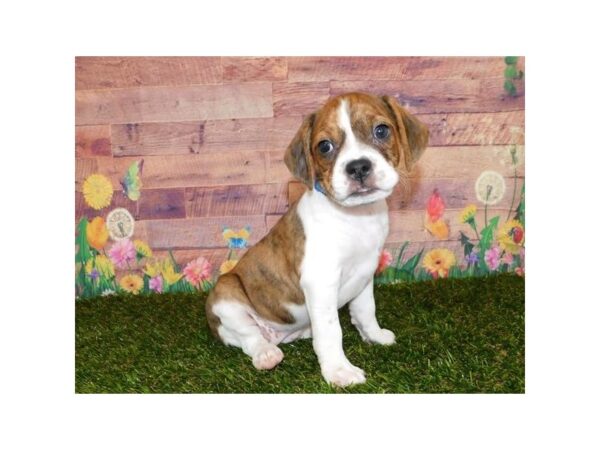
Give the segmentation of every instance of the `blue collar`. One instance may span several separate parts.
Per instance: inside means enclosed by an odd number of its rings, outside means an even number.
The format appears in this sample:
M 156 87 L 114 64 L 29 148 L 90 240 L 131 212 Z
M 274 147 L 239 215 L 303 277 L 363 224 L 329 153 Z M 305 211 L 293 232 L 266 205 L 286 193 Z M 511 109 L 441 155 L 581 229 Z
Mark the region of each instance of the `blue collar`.
M 314 189 L 322 194 L 326 195 L 325 191 L 319 181 L 315 181 L 314 185 Z

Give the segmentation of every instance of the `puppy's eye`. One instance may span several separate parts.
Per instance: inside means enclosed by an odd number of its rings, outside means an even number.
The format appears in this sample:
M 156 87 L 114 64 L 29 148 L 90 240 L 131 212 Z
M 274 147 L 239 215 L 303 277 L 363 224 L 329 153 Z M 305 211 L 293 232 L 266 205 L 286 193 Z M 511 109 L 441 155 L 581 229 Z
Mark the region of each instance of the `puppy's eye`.
M 390 130 L 388 126 L 384 124 L 379 124 L 381 125 L 376 126 L 373 131 L 374 135 L 377 139 L 382 140 L 386 139 L 390 134 Z
M 317 147 L 320 153 L 323 154 L 327 154 L 332 151 L 334 148 L 332 141 L 324 140 L 318 143 Z

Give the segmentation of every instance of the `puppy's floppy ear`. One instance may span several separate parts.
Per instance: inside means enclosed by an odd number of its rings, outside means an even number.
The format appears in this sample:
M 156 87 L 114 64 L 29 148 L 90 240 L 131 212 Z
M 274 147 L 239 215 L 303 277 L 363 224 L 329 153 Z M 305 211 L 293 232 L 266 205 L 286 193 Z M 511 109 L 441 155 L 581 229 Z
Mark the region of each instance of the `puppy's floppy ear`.
M 392 113 L 396 123 L 396 127 L 403 145 L 407 151 L 404 151 L 404 159 L 406 167 L 410 171 L 422 154 L 428 144 L 429 132 L 428 127 L 399 105 L 398 101 L 394 97 L 388 96 L 381 97 Z
M 306 184 L 312 190 L 314 183 L 314 172 L 312 156 L 310 151 L 312 127 L 315 119 L 315 114 L 311 114 L 304 119 L 302 124 L 286 150 L 284 158 L 284 162 L 292 174 Z

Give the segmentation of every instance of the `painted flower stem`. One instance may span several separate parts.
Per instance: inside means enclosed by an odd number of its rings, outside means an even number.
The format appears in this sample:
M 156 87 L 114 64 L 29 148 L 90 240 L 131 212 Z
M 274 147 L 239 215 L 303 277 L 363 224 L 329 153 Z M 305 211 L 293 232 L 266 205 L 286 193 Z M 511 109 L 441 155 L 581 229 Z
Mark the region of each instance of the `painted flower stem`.
M 486 228 L 488 224 L 487 213 L 487 209 L 489 198 L 490 195 L 492 190 L 492 186 L 490 185 L 487 186 L 486 200 L 484 210 L 484 221 Z
M 517 171 L 515 166 L 514 170 L 514 174 L 513 181 L 514 179 L 513 189 L 513 193 L 510 206 L 506 220 L 510 220 L 510 216 L 513 208 L 516 195 L 517 185 Z

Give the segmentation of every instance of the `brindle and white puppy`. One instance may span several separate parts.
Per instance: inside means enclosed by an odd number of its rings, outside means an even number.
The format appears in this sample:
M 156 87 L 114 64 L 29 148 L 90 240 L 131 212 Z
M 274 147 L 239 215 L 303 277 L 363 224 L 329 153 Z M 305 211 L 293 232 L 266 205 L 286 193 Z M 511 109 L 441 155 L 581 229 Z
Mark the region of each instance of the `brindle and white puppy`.
M 232 271 L 220 277 L 205 306 L 210 328 L 225 344 L 241 347 L 258 369 L 271 369 L 281 362 L 284 355 L 277 345 L 312 336 L 322 375 L 331 384 L 343 386 L 366 381 L 364 371 L 350 363 L 344 354 L 338 309 L 348 303 L 352 321 L 365 341 L 388 345 L 394 343 L 394 333 L 380 327 L 376 318 L 373 291 L 373 278 L 388 231 L 388 212 L 386 199 L 398 183 L 406 184 L 408 173 L 427 145 L 428 129 L 398 104 L 394 98 L 352 93 L 330 99 L 321 109 L 307 117 L 286 151 L 285 162 L 292 173 L 310 188 L 289 210 L 265 237 L 245 254 Z

